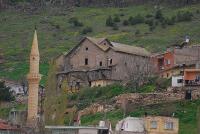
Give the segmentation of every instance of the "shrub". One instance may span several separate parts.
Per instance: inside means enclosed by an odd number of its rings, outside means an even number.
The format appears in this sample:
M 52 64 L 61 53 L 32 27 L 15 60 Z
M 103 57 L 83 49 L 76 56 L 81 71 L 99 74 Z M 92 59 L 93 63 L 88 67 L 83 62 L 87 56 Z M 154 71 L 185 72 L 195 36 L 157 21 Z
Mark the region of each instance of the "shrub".
M 129 17 L 129 21 L 131 25 L 139 24 L 140 23 L 144 23 L 144 17 L 139 14 L 138 15 L 134 17 L 130 16 L 132 17 Z
M 128 20 L 124 20 L 123 23 L 124 27 L 125 26 L 129 25 L 129 21 Z
M 165 23 L 166 21 L 167 25 L 174 25 L 175 24 L 175 20 L 176 18 L 177 17 L 173 16 L 170 18 L 165 18 Z
M 106 20 L 106 26 L 108 26 L 112 27 L 114 24 L 113 20 L 111 16 L 109 16 Z
M 80 33 L 85 34 L 89 33 L 93 31 L 91 27 L 85 27 L 82 31 L 82 32 Z
M 191 21 L 193 16 L 193 14 L 191 12 L 187 11 L 183 12 L 178 12 L 176 18 L 178 22 L 187 21 Z
M 83 26 L 83 23 L 78 20 L 78 18 L 74 17 L 73 17 L 69 19 L 69 23 L 75 25 L 73 26 L 79 27 Z
M 121 13 L 120 16 L 125 16 L 124 13 Z
M 145 22 L 145 24 L 149 24 L 147 25 L 152 26 L 154 25 L 154 20 L 152 19 L 147 19 Z
M 135 32 L 135 35 L 139 35 L 140 34 L 140 30 L 137 29 Z
M 114 24 L 113 26 L 113 30 L 118 30 L 119 28 L 117 24 Z
M 164 18 L 161 10 L 160 9 L 156 11 L 155 16 L 156 19 L 163 19 Z
M 11 90 L 10 89 L 10 88 L 5 86 L 5 82 L 1 81 L 0 82 L 0 101 L 10 101 L 14 100 L 14 97 Z
M 153 15 L 152 14 L 148 14 L 144 17 L 149 18 L 153 17 Z
M 149 27 L 149 31 L 152 31 L 156 28 L 155 25 L 153 25 Z
M 120 22 L 120 17 L 117 15 L 115 15 L 114 20 L 113 18 L 114 22 Z

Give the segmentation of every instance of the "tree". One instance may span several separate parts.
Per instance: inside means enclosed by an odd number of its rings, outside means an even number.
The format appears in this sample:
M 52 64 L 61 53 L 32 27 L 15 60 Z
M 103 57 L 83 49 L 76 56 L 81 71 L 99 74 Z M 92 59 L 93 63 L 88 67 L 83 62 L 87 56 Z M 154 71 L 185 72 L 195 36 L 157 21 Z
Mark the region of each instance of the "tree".
M 114 20 L 114 22 L 120 22 L 121 21 L 119 16 L 117 15 L 115 15 Z
M 113 20 L 111 16 L 109 16 L 106 20 L 106 26 L 111 26 L 111 28 L 114 24 Z
M 156 11 L 155 18 L 158 19 L 163 19 L 163 15 L 161 10 L 160 9 Z
M 69 19 L 69 23 L 74 25 L 76 27 L 82 27 L 83 25 L 84 24 L 77 19 L 79 18 L 73 17 Z
M 134 17 L 130 16 L 132 17 L 129 17 L 129 21 L 131 25 L 135 25 L 140 23 L 144 23 L 144 17 L 139 14 Z
M 128 20 L 124 20 L 123 23 L 124 27 L 125 26 L 129 25 L 129 21 Z
M 80 33 L 85 34 L 89 33 L 93 31 L 92 28 L 93 27 L 85 27 L 82 31 L 82 32 Z
M 14 97 L 11 90 L 10 91 L 10 87 L 6 87 L 5 84 L 5 82 L 4 81 L 0 81 L 0 101 L 10 101 L 14 100 Z

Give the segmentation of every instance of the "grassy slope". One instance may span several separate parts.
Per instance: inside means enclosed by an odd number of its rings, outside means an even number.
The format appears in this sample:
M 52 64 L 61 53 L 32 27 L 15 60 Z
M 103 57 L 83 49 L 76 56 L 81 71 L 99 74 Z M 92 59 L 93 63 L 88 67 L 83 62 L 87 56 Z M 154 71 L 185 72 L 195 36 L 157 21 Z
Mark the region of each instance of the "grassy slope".
M 178 117 L 179 119 L 179 125 L 180 129 L 179 130 L 179 134 L 197 134 L 197 108 L 200 104 L 200 100 L 196 100 L 194 101 L 186 101 L 161 104 L 154 105 L 146 107 L 140 107 L 131 112 L 126 115 L 128 116 L 139 117 L 143 116 L 145 112 L 146 112 L 151 115 L 170 114 L 172 115 L 173 111 L 175 113 L 175 117 Z M 111 124 L 116 124 L 117 121 L 123 118 L 123 112 L 120 110 L 115 110 L 117 111 L 112 111 L 105 114 L 101 113 L 98 113 L 94 115 L 83 116 L 81 122 L 85 125 L 93 124 L 97 125 L 99 121 L 105 118 L 111 121 L 113 123 Z
M 40 51 L 41 55 L 41 72 L 44 76 L 42 82 L 44 84 L 48 70 L 48 60 L 63 52 L 67 51 L 75 45 L 84 35 L 81 35 L 81 31 L 84 27 L 75 28 L 68 23 L 69 18 L 76 17 L 85 24 L 83 26 L 90 26 L 93 28 L 93 32 L 86 36 L 107 37 L 112 40 L 133 45 L 143 46 L 151 51 L 155 51 L 164 50 L 169 45 L 181 39 L 186 35 L 191 35 L 193 43 L 200 42 L 200 19 L 199 14 L 196 14 L 192 22 L 182 22 L 172 26 L 168 26 L 164 29 L 159 26 L 154 31 L 149 33 L 149 28 L 147 25 L 143 24 L 132 26 L 127 26 L 125 27 L 119 22 L 119 30 L 115 31 L 110 28 L 105 26 L 105 19 L 110 15 L 119 14 L 123 14 L 126 16 L 120 16 L 121 20 L 127 19 L 130 16 L 134 16 L 138 14 L 144 15 L 155 12 L 154 6 L 144 5 L 142 6 L 134 6 L 121 9 L 119 8 L 76 8 L 70 11 L 54 9 L 50 9 L 39 12 L 35 14 L 29 14 L 20 12 L 8 11 L 0 12 L 0 48 L 2 48 L 6 59 L 6 63 L 0 66 L 0 77 L 5 77 L 17 80 L 23 77 L 28 71 L 28 57 L 31 45 L 34 25 L 37 24 Z M 170 7 L 165 7 L 163 10 L 165 16 L 170 16 L 181 10 L 188 10 L 195 12 L 200 6 L 200 5 L 193 5 L 193 6 L 175 9 Z M 135 36 L 135 32 L 138 28 L 140 31 L 140 36 Z M 58 30 L 55 25 L 60 25 Z

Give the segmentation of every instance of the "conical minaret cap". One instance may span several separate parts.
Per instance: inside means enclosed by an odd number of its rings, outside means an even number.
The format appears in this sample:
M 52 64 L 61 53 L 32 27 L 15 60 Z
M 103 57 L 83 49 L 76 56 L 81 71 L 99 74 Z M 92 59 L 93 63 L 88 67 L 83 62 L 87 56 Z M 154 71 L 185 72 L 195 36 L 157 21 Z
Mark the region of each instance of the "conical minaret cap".
M 31 55 L 39 55 L 38 42 L 37 35 L 37 31 L 35 30 L 32 44 Z

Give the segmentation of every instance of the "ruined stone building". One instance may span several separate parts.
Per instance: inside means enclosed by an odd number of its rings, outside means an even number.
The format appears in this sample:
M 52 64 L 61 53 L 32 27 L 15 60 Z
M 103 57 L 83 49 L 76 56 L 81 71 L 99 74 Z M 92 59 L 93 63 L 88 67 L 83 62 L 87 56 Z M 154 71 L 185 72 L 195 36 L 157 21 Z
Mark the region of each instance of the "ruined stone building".
M 78 44 L 71 50 L 67 53 L 63 54 L 56 58 L 57 70 L 57 88 L 61 88 L 64 82 L 67 84 L 67 89 L 78 89 L 83 86 L 103 86 L 117 82 L 121 82 L 123 84 L 143 77 L 148 75 L 150 71 L 149 68 L 149 59 L 150 53 L 143 48 L 137 47 L 109 41 L 108 39 L 104 38 L 96 38 L 86 37 L 81 40 L 79 44 Z

